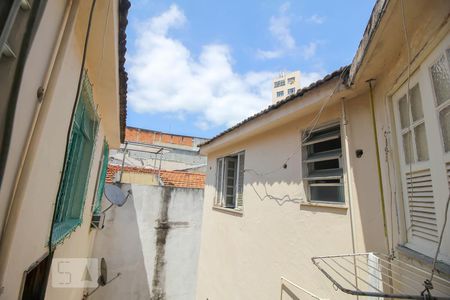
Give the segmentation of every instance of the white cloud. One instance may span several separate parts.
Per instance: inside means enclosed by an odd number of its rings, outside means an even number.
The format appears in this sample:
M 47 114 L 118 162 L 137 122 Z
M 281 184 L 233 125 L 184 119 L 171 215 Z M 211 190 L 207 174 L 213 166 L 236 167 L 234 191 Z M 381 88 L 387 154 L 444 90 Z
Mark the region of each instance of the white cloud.
M 291 49 L 295 48 L 296 44 L 295 40 L 292 35 L 290 29 L 291 18 L 287 13 L 290 7 L 290 3 L 286 1 L 279 9 L 279 14 L 270 18 L 270 23 L 269 30 L 275 39 L 277 39 L 281 44 L 283 48 L 287 49 Z
M 315 42 L 311 42 L 306 45 L 301 47 L 302 51 L 301 50 L 302 55 L 305 59 L 309 59 L 313 57 L 315 55 L 317 48 L 317 43 Z
M 325 73 L 322 71 L 318 72 L 313 72 L 307 73 L 301 72 L 300 77 L 300 84 L 302 88 L 309 86 L 312 83 L 324 77 L 323 73 L 324 74 Z
M 264 50 L 258 49 L 256 54 L 258 58 L 265 59 L 272 59 L 277 58 L 283 55 L 283 51 L 279 50 Z
M 290 8 L 290 2 L 286 2 L 280 6 L 277 15 L 271 16 L 269 24 L 269 31 L 274 39 L 277 41 L 277 47 L 272 50 L 264 50 L 258 49 L 256 53 L 256 57 L 262 59 L 272 59 L 279 58 L 286 54 L 299 54 L 306 60 L 308 60 L 315 56 L 316 51 L 318 44 L 317 42 L 311 42 L 306 45 L 298 45 L 291 32 L 291 24 L 292 22 L 291 17 L 288 13 Z M 317 15 L 313 15 L 305 21 L 321 24 L 326 19 Z
M 312 23 L 319 24 L 319 25 L 324 23 L 326 18 L 324 16 L 320 16 L 316 14 L 313 15 L 306 19 L 306 21 Z
M 199 128 L 204 130 L 217 126 L 230 126 L 259 111 L 271 103 L 271 80 L 276 74 L 269 72 L 251 72 L 240 74 L 233 70 L 231 51 L 226 44 L 212 44 L 204 45 L 198 57 L 194 57 L 189 50 L 180 41 L 169 36 L 170 29 L 182 27 L 187 21 L 185 15 L 176 5 L 172 5 L 167 11 L 140 24 L 136 29 L 137 35 L 134 50 L 128 57 L 128 66 L 130 79 L 128 98 L 131 109 L 140 113 L 172 113 L 175 118 L 184 118 L 187 114 L 195 116 L 192 123 Z

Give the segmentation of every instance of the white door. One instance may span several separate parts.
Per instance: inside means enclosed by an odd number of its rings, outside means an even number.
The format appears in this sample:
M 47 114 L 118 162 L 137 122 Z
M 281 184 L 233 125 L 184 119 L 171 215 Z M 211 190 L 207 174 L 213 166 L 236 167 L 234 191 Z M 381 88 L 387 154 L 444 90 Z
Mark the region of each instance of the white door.
M 449 38 L 448 36 L 424 62 L 411 78 L 409 82 L 409 100 L 406 96 L 408 83 L 404 84 L 393 96 L 393 100 L 402 182 L 408 238 L 407 246 L 428 256 L 434 257 L 441 233 L 444 220 L 445 207 L 449 194 L 450 154 L 450 50 L 448 50 Z M 440 260 L 450 261 L 450 242 L 448 238 L 450 234 L 450 225 L 447 231 L 440 250 Z

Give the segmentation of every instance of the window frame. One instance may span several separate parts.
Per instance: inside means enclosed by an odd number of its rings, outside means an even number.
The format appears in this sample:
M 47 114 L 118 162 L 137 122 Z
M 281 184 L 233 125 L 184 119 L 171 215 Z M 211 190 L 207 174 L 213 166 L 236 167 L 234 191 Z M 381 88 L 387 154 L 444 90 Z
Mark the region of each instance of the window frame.
M 243 209 L 243 201 L 245 173 L 245 149 L 228 155 L 219 157 L 216 159 L 215 191 L 214 202 L 213 207 L 224 209 L 242 211 Z M 227 198 L 228 196 L 226 191 L 228 188 L 226 181 L 226 175 L 228 171 L 227 162 L 233 160 L 236 162 L 234 167 L 233 190 L 233 205 L 227 205 Z
M 282 80 L 278 80 L 274 82 L 274 88 L 279 88 L 277 87 L 285 86 L 286 84 L 285 80 L 283 78 Z
M 101 213 L 102 203 L 104 188 L 106 181 L 107 172 L 109 160 L 109 145 L 105 139 L 103 143 L 102 154 L 98 170 L 99 170 L 97 178 L 96 190 L 94 194 L 94 200 L 92 204 L 92 211 L 95 216 Z
M 450 98 L 445 101 L 439 105 L 433 80 L 432 72 L 431 68 L 443 57 L 447 59 L 447 62 L 450 61 L 450 45 L 446 45 L 439 51 L 437 51 L 436 58 L 433 59 L 430 64 L 426 66 L 427 68 L 427 73 L 432 92 L 433 97 L 433 102 L 434 106 L 433 107 L 437 115 L 437 119 L 440 120 L 440 112 L 449 107 L 450 107 Z M 450 156 L 450 150 L 448 151 L 445 150 L 445 143 L 443 133 L 441 128 L 439 125 L 440 129 L 440 134 L 439 134 L 445 157 L 446 156 Z M 450 72 L 450 66 L 448 63 L 447 68 Z
M 284 97 L 284 90 L 280 91 L 277 91 L 276 94 L 277 99 L 279 97 Z
M 293 84 L 296 82 L 295 76 L 287 78 L 287 80 L 288 84 L 292 85 Z
M 290 87 L 287 91 L 287 95 L 289 95 L 287 96 L 295 94 L 296 90 L 295 92 L 295 87 L 291 88 Z
M 52 224 L 52 231 L 51 242 L 54 247 L 60 243 L 83 222 L 83 215 L 92 167 L 92 162 L 94 158 L 100 119 L 95 108 L 93 100 L 92 86 L 86 72 L 83 79 L 81 92 L 76 104 L 75 113 L 71 127 L 70 138 L 68 142 L 66 162 L 64 162 L 63 173 L 60 184 L 56 201 L 55 215 Z M 93 125 L 88 128 L 93 132 L 86 131 L 86 125 Z M 79 200 L 76 196 L 80 196 Z
M 391 120 L 392 128 L 395 128 L 393 135 L 393 141 L 398 159 L 395 158 L 396 174 L 400 179 L 401 191 L 396 199 L 402 208 L 402 218 L 404 218 L 403 230 L 400 241 L 404 246 L 429 257 L 434 257 L 436 250 L 437 241 L 430 241 L 413 236 L 412 231 L 413 216 L 411 216 L 409 200 L 416 201 L 409 193 L 409 186 L 410 178 L 406 173 L 418 173 L 427 171 L 431 188 L 430 192 L 435 215 L 432 217 L 435 221 L 438 235 L 443 225 L 445 206 L 449 191 L 448 184 L 450 177 L 450 152 L 445 152 L 445 148 L 442 133 L 442 129 L 439 123 L 439 112 L 445 108 L 438 104 L 431 72 L 431 68 L 450 48 L 450 36 L 447 36 L 419 62 L 417 67 L 411 75 L 409 86 L 413 87 L 418 82 L 420 86 L 426 133 L 429 156 L 428 161 L 416 161 L 410 165 L 405 161 L 403 146 L 401 142 L 399 110 L 397 105 L 400 93 L 404 94 L 408 85 L 406 77 L 399 85 L 393 87 L 389 94 L 391 105 L 390 110 L 393 114 Z M 443 254 L 448 252 L 450 248 L 450 242 L 444 239 L 438 259 L 450 264 L 450 256 Z M 416 144 L 412 150 L 416 152 Z M 448 99 L 441 104 L 448 103 Z
M 314 129 L 310 132 L 310 129 L 303 130 L 301 134 L 302 160 L 302 178 L 304 191 L 306 200 L 303 204 L 325 205 L 325 206 L 330 205 L 340 207 L 346 207 L 347 196 L 346 185 L 346 163 L 344 155 L 345 153 L 345 146 L 342 139 L 342 125 L 340 121 L 337 120 L 325 123 Z M 337 160 L 338 162 L 339 168 L 331 169 L 329 170 L 336 170 L 336 173 L 341 173 L 338 175 L 334 175 L 318 177 L 309 177 L 309 169 L 308 164 L 321 161 L 329 161 L 332 160 Z M 339 192 L 341 195 L 341 201 L 328 201 L 312 199 L 312 194 L 311 187 L 319 187 L 321 186 L 337 186 L 341 187 Z M 315 158 L 310 156 L 308 148 L 312 145 L 330 140 L 334 140 L 333 136 L 337 136 L 340 142 L 340 148 L 319 152 L 316 153 L 328 152 L 329 156 Z M 331 135 L 326 140 L 320 139 L 314 142 L 305 138 L 307 136 L 311 133 L 324 131 L 335 128 L 338 129 L 336 135 Z M 310 183 L 316 181 L 334 181 L 339 179 L 339 182 Z M 333 133 L 332 129 L 329 133 Z

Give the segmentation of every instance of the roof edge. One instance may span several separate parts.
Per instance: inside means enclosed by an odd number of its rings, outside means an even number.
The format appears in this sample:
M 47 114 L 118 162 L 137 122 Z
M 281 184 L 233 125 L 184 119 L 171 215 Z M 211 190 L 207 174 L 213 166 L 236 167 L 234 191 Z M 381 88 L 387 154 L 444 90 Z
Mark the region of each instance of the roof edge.
M 362 38 L 359 44 L 358 48 L 354 57 L 352 61 L 348 77 L 348 81 L 345 83 L 349 86 L 353 84 L 354 80 L 357 75 L 366 55 L 372 40 L 378 28 L 383 16 L 387 9 L 387 5 L 389 4 L 390 0 L 377 0 L 372 10 L 369 20 L 367 24 Z
M 128 24 L 128 12 L 131 5 L 130 0 L 119 0 L 119 29 L 118 33 L 119 53 L 119 112 L 120 134 L 120 142 L 123 143 L 125 138 L 125 133 L 127 113 L 127 101 L 128 79 L 128 74 L 125 69 L 125 63 L 126 59 L 125 56 L 127 49 L 126 45 L 127 39 L 126 29 Z
M 126 128 L 134 129 L 136 130 L 148 132 L 152 132 L 157 133 L 170 135 L 175 136 L 193 138 L 198 139 L 209 140 L 209 138 L 196 136 L 190 135 L 185 135 L 172 133 L 161 131 L 149 129 L 132 126 L 126 126 Z
M 304 88 L 299 90 L 294 94 L 274 104 L 270 105 L 265 109 L 247 118 L 233 126 L 215 136 L 208 141 L 197 146 L 201 148 L 214 142 L 218 139 L 239 128 L 254 120 L 259 118 L 275 110 L 276 110 L 293 101 L 302 99 L 305 94 L 319 87 L 333 79 L 339 76 L 345 84 L 349 73 L 350 65 L 347 65 L 336 70 L 317 81 Z

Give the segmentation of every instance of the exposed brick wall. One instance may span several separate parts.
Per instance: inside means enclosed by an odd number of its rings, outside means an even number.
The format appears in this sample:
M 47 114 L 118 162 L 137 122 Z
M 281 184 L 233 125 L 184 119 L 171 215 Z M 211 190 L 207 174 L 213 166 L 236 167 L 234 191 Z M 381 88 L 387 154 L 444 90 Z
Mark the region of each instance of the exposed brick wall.
M 160 170 L 160 177 L 163 182 L 165 186 L 179 187 L 184 188 L 198 188 L 203 189 L 205 185 L 205 175 L 198 173 L 193 173 L 178 171 L 172 171 Z M 124 166 L 124 172 L 154 174 L 158 174 L 158 170 L 148 168 L 144 168 Z M 120 171 L 121 166 L 115 165 L 109 165 L 107 170 L 106 183 L 112 183 L 114 179 L 116 173 Z
M 130 127 L 127 127 L 125 133 L 125 140 L 131 142 L 135 142 L 147 144 L 162 143 L 170 144 L 187 146 L 192 147 L 194 141 L 192 137 L 185 136 L 175 135 L 148 130 Z

